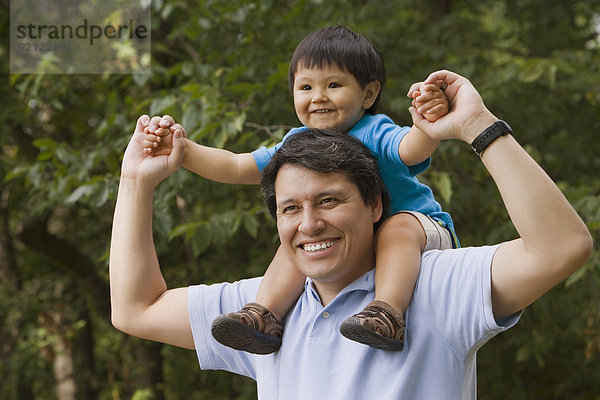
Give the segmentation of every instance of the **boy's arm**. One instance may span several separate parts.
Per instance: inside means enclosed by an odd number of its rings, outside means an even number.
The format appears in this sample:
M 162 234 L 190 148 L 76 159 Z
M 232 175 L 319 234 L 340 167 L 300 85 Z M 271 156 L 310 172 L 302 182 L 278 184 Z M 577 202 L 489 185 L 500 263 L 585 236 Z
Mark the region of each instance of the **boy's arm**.
M 432 139 L 425 133 L 414 125 L 413 125 L 408 133 L 402 139 L 399 146 L 399 155 L 404 164 L 408 166 L 413 166 L 421 163 L 431 156 L 436 149 L 440 141 Z
M 234 184 L 259 184 L 261 175 L 252 155 L 248 153 L 237 154 L 226 150 L 199 145 L 190 140 L 185 139 L 185 155 L 182 166 L 203 177 L 218 182 Z M 144 143 L 145 151 L 153 155 L 168 155 L 172 148 L 172 134 L 177 129 L 181 129 L 185 137 L 185 131 L 181 125 L 175 123 L 172 117 L 165 115 L 158 121 L 152 121 L 146 129 L 146 139 Z
M 211 180 L 224 183 L 237 184 L 258 184 L 260 181 L 261 174 L 251 153 L 243 153 L 237 154 L 227 150 L 209 147 L 200 145 L 188 139 L 185 139 L 185 154 L 183 162 L 183 166 L 199 175 Z
M 449 109 L 448 101 L 443 91 L 439 86 L 442 82 L 426 85 L 422 83 L 413 84 L 406 96 L 413 98 L 412 104 L 425 119 L 432 122 L 446 115 Z M 402 140 L 399 147 L 399 155 L 403 162 L 408 166 L 413 166 L 421 163 L 431 156 L 438 146 L 439 141 L 433 139 L 420 129 L 413 125 L 408 133 Z

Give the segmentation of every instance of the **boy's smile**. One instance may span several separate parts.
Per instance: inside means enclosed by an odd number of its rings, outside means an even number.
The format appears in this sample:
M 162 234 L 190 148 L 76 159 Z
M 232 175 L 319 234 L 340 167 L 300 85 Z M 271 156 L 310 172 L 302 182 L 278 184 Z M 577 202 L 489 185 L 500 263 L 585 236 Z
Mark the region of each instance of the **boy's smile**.
M 379 81 L 371 82 L 362 89 L 356 78 L 350 73 L 335 66 L 307 68 L 301 65 L 295 74 L 293 94 L 295 110 L 300 121 L 306 126 L 319 129 L 337 129 L 345 133 L 364 115 L 366 109 L 370 108 L 377 97 L 380 88 Z

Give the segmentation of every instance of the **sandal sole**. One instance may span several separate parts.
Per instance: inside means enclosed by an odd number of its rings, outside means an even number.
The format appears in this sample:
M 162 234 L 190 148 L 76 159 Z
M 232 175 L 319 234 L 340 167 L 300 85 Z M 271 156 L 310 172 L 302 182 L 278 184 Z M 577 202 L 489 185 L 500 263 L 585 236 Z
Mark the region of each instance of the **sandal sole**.
M 248 352 L 254 354 L 270 354 L 278 350 L 281 346 L 282 340 L 275 336 L 259 332 L 244 324 L 224 315 L 220 315 L 212 322 L 211 330 L 212 336 L 220 343 L 231 348 Z
M 339 329 L 341 334 L 345 337 L 356 342 L 370 346 L 379 349 L 389 351 L 401 351 L 405 345 L 402 341 L 395 339 L 387 338 L 366 328 L 354 321 L 343 321 Z

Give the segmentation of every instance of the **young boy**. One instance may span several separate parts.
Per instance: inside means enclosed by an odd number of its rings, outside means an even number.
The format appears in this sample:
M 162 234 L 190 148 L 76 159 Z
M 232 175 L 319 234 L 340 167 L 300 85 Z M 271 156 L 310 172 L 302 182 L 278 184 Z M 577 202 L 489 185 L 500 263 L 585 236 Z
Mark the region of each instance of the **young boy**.
M 398 351 L 403 348 L 405 327 L 403 315 L 410 301 L 420 266 L 421 253 L 425 250 L 458 247 L 450 216 L 441 210 L 430 189 L 418 181 L 415 175 L 425 170 L 438 143 L 415 127 L 398 127 L 388 117 L 375 111 L 385 79 L 385 73 L 382 56 L 369 40 L 345 27 L 323 28 L 306 36 L 293 53 L 289 71 L 289 84 L 298 118 L 306 127 L 339 131 L 357 137 L 376 154 L 384 180 L 391 193 L 393 215 L 382 223 L 376 233 L 376 298 L 362 312 L 345 320 L 340 327 L 341 333 L 349 339 L 381 349 Z M 213 323 L 212 333 L 216 340 L 229 347 L 257 354 L 268 354 L 280 348 L 283 332 L 282 319 L 297 299 L 304 288 L 305 277 L 287 259 L 282 251 L 278 250 L 261 283 L 254 303 L 247 304 L 238 312 L 218 316 Z M 218 182 L 259 184 L 260 173 L 281 143 L 269 149 L 263 147 L 251 153 L 237 154 L 196 144 L 186 139 L 186 148 L 183 166 L 204 177 Z M 417 110 L 430 121 L 434 121 L 448 113 L 448 102 L 443 92 L 444 82 L 433 85 L 420 85 L 418 89 L 408 94 Z M 169 151 L 171 131 L 169 125 L 147 127 L 146 151 L 151 153 Z M 337 240 L 328 242 L 302 243 L 303 251 L 317 258 L 335 250 Z M 323 207 L 341 200 L 327 197 L 322 199 Z M 294 128 L 283 139 L 303 128 Z

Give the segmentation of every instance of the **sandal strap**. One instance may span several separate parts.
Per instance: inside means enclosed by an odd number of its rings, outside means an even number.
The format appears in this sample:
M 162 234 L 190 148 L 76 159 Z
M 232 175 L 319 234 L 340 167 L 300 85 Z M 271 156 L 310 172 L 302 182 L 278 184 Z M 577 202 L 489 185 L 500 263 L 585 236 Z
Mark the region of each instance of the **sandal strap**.
M 251 327 L 256 331 L 261 332 L 281 338 L 283 335 L 283 326 L 269 310 L 261 304 L 255 303 L 247 303 L 239 312 L 230 314 L 231 317 L 242 321 L 239 321 Z M 261 318 L 263 322 L 263 329 L 261 330 L 258 318 Z
M 394 308 L 387 303 L 379 300 L 375 300 L 367 305 L 364 310 L 357 314 L 356 317 L 370 325 L 368 328 L 386 337 L 404 341 L 405 323 L 401 314 L 397 312 Z
M 240 311 L 234 313 L 228 314 L 233 318 L 251 327 L 256 331 L 260 331 L 260 324 L 257 317 L 262 317 L 261 311 L 259 307 L 263 307 L 258 304 L 249 303 L 243 307 Z

